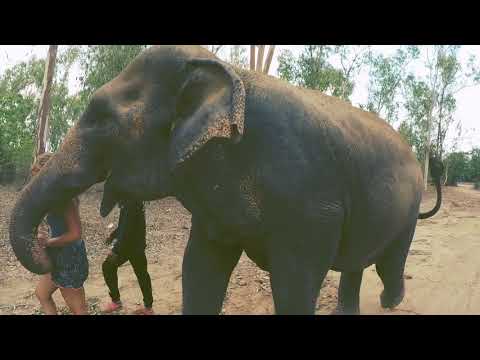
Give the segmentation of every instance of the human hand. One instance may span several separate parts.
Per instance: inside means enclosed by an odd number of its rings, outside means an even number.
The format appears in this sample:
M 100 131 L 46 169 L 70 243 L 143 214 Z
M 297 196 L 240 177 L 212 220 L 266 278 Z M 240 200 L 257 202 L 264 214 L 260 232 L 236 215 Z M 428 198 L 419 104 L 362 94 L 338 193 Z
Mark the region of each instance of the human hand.
M 114 238 L 113 233 L 109 235 L 105 241 L 106 246 L 107 245 L 109 245 L 113 242 Z
M 49 238 L 48 233 L 42 232 L 39 231 L 37 238 L 38 244 L 39 242 L 40 247 L 44 248 L 48 246 L 47 245 Z

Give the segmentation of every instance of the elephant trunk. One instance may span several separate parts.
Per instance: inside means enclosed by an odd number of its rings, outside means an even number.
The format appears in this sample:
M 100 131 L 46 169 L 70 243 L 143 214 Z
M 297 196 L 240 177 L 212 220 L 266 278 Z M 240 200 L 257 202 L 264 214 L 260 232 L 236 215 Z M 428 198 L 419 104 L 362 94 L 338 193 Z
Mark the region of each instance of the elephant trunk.
M 44 217 L 50 210 L 61 207 L 74 197 L 83 192 L 95 183 L 105 178 L 104 172 L 99 172 L 86 167 L 89 161 L 85 161 L 86 155 L 79 147 L 80 140 L 73 129 L 67 137 L 59 152 L 55 154 L 21 192 L 17 201 L 12 211 L 9 230 L 10 234 L 10 242 L 17 258 L 24 267 L 31 272 L 38 274 L 44 274 L 52 271 L 52 264 L 45 249 L 40 246 L 37 240 L 37 228 Z

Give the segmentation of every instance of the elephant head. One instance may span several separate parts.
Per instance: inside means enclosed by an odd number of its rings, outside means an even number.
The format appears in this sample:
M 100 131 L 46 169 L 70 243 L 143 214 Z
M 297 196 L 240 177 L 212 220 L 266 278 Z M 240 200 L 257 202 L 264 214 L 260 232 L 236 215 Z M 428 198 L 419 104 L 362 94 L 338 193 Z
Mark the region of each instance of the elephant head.
M 12 212 L 10 227 L 10 240 L 17 259 L 31 272 L 42 274 L 51 271 L 51 265 L 45 251 L 37 245 L 35 231 L 42 218 L 52 209 L 86 190 L 95 183 L 105 181 L 104 194 L 101 206 L 102 217 L 108 215 L 118 201 L 124 199 L 153 200 L 173 194 L 173 173 L 178 166 L 190 158 L 212 138 L 225 138 L 235 143 L 242 138 L 244 123 L 245 91 L 243 82 L 232 67 L 216 58 L 213 54 L 199 46 L 154 46 L 144 51 L 115 78 L 95 92 L 83 114 L 67 135 L 60 149 L 22 191 Z

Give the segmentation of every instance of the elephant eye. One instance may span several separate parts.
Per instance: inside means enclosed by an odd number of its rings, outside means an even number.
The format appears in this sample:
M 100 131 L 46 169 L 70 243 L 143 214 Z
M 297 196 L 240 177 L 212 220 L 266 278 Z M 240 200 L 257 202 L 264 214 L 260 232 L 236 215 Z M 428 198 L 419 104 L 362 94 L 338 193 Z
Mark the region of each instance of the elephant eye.
M 108 109 L 103 108 L 95 113 L 95 123 L 98 124 L 104 124 L 109 121 L 112 117 L 112 115 L 111 111 L 108 111 Z
M 102 97 L 94 97 L 91 101 L 85 115 L 86 119 L 85 120 L 88 124 L 92 126 L 99 125 L 103 125 L 107 123 L 113 119 L 114 114 L 109 102 L 106 98 Z

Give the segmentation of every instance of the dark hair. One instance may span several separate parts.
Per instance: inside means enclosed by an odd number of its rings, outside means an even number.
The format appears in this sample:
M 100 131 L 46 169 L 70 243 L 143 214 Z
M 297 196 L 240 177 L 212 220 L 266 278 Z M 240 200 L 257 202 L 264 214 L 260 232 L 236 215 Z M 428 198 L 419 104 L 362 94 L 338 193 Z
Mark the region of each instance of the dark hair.
M 54 154 L 49 152 L 45 152 L 47 153 L 40 154 L 36 159 L 32 167 L 32 168 L 36 166 L 40 168 L 41 168 L 52 158 Z

